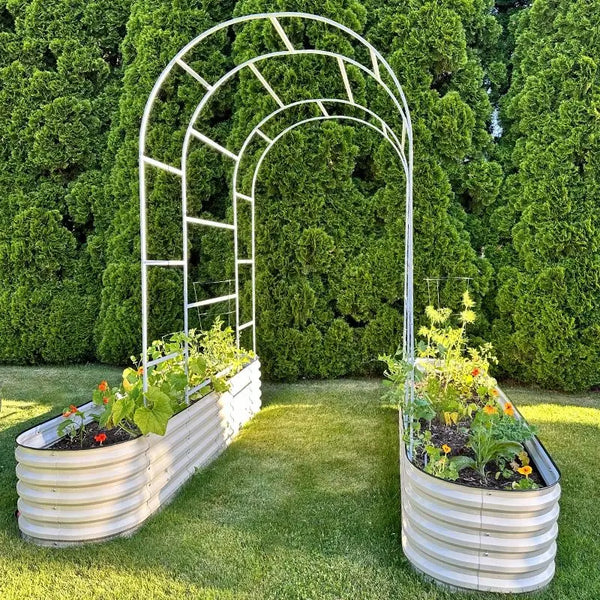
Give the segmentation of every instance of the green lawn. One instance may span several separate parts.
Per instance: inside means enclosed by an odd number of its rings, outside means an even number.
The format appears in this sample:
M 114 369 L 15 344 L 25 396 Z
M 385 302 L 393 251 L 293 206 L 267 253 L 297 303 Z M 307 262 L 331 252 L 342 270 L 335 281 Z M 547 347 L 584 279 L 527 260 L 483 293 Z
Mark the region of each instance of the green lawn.
M 453 594 L 421 580 L 410 568 L 400 549 L 397 412 L 380 401 L 380 384 L 375 381 L 338 381 L 264 386 L 264 408 L 212 466 L 195 476 L 173 503 L 132 538 L 76 549 L 57 550 L 37 548 L 20 540 L 14 514 L 16 499 L 13 448 L 15 434 L 72 402 L 83 402 L 99 379 L 118 380 L 119 371 L 97 366 L 62 368 L 24 368 L 0 367 L 0 394 L 4 399 L 0 416 L 0 600 L 212 598 L 216 599 L 412 599 L 473 598 L 474 594 Z M 600 395 L 570 396 L 509 387 L 508 392 L 528 419 L 539 425 L 541 437 L 564 473 L 557 576 L 549 589 L 531 597 L 541 600 L 596 600 L 600 598 L 600 450 Z

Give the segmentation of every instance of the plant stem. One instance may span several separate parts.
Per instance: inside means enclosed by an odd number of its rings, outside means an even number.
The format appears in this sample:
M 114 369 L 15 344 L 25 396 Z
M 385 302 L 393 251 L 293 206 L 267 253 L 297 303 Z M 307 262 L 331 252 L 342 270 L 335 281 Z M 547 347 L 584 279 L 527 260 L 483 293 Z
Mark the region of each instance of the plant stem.
M 138 436 L 137 435 L 137 433 L 127 427 L 122 423 L 124 422 L 120 422 L 118 425 L 119 429 L 120 428 L 131 436 L 134 437 Z

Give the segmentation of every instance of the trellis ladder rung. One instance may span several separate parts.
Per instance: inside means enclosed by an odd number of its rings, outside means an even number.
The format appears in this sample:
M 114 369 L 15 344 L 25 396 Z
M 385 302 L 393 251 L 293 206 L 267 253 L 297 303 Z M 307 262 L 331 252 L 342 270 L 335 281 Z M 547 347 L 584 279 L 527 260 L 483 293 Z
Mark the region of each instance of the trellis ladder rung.
M 233 153 L 210 138 L 193 128 L 191 128 L 191 133 L 197 138 L 204 143 L 228 157 L 237 162 L 239 157 Z
M 254 320 L 252 320 L 248 322 L 243 324 L 238 327 L 238 331 L 241 331 L 254 325 Z
M 239 192 L 236 192 L 236 196 L 241 199 L 245 200 L 249 202 L 253 202 L 254 201 L 252 197 L 246 195 Z
M 341 56 L 337 57 L 339 67 L 342 77 L 348 98 L 351 104 L 355 103 L 348 76 L 345 64 Z
M 379 63 L 377 57 L 373 48 L 370 48 L 371 61 L 372 61 L 374 76 L 375 74 L 375 79 L 380 83 L 382 83 L 379 67 Z
M 317 100 L 316 103 L 319 108 L 325 117 L 329 117 L 330 116 L 323 103 L 321 100 Z
M 206 226 L 231 230 L 235 230 L 235 226 L 231 224 L 207 220 L 188 216 L 186 219 L 187 222 L 194 224 Z
M 254 63 L 249 63 L 249 67 L 252 71 L 256 77 L 261 83 L 266 90 L 271 96 L 279 106 L 281 108 L 285 108 L 285 107 L 282 101 L 273 89 L 260 72 Z
M 180 177 L 182 176 L 182 170 L 162 162 L 146 156 L 142 156 L 145 163 L 160 169 L 167 172 L 174 174 Z
M 170 267 L 184 267 L 184 261 L 176 260 L 147 260 L 143 262 L 147 266 Z
M 168 360 L 174 359 L 182 355 L 179 353 L 172 353 L 167 355 L 151 360 L 146 363 L 146 367 L 149 368 L 157 365 Z
M 189 74 L 205 87 L 206 90 L 210 92 L 213 90 L 214 86 L 212 86 L 202 77 L 189 65 L 181 59 L 179 57 L 175 62 L 181 67 Z
M 245 265 L 250 265 L 254 263 L 254 260 L 252 259 L 238 259 L 237 262 L 238 264 Z
M 199 301 L 192 303 L 186 305 L 187 309 L 191 309 L 199 307 L 206 306 L 226 301 L 235 300 L 236 298 L 236 294 L 231 294 L 225 296 L 217 297 Z
M 256 131 L 259 136 L 264 139 L 267 143 L 271 144 L 272 142 L 271 138 L 268 137 L 262 130 L 258 129 Z
M 288 37 L 285 31 L 278 20 L 275 16 L 271 16 L 270 19 L 272 24 L 284 43 L 286 47 L 291 53 L 295 53 L 296 51 L 294 47 Z
M 205 381 L 195 386 L 187 391 L 187 395 L 190 396 L 194 394 L 204 388 L 208 386 L 211 382 L 210 380 L 205 380 Z

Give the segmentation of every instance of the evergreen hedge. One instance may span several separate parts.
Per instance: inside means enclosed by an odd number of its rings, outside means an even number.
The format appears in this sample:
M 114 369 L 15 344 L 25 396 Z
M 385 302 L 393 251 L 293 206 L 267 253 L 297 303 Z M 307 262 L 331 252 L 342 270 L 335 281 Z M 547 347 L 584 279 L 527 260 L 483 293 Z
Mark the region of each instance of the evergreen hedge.
M 128 0 L 90 2 L 83 0 L 45 2 L 9 0 L 0 4 L 0 274 L 0 360 L 14 362 L 68 362 L 94 358 L 93 331 L 98 312 L 103 264 L 98 248 L 104 229 L 94 219 L 95 207 L 104 201 L 105 153 L 112 112 L 120 87 L 120 46 L 129 9 Z
M 494 337 L 505 374 L 568 390 L 598 384 L 597 224 L 593 212 L 598 173 L 593 152 L 597 143 L 597 40 L 585 32 L 599 20 L 595 2 L 535 0 L 532 9 L 525 0 L 467 0 L 460 2 L 425 0 L 225 0 L 120 0 L 113 2 L 0 0 L 0 362 L 62 362 L 94 359 L 121 364 L 140 349 L 140 293 L 137 143 L 142 110 L 156 77 L 179 48 L 207 27 L 236 15 L 275 10 L 317 12 L 344 23 L 369 38 L 390 61 L 404 87 L 412 115 L 415 138 L 415 276 L 417 316 L 428 301 L 457 305 L 465 279 L 483 309 L 478 334 Z M 257 193 L 258 349 L 269 376 L 281 379 L 340 376 L 377 370 L 376 355 L 394 350 L 402 328 L 404 179 L 386 142 L 370 129 L 339 121 L 299 127 L 269 154 L 262 167 Z M 198 128 L 227 147 L 238 148 L 251 127 L 276 106 L 252 74 L 242 73 L 239 86 L 226 89 L 211 104 Z M 152 115 L 147 154 L 178 166 L 185 126 L 203 90 L 179 71 Z M 208 219 L 231 220 L 230 161 L 197 143 L 191 147 L 189 212 Z M 170 174 L 148 168 L 150 258 L 181 258 L 179 180 Z M 227 232 L 192 229 L 190 295 L 229 294 L 233 272 L 232 241 Z M 269 24 L 253 23 L 238 30 L 236 40 L 223 34 L 197 50 L 189 62 L 212 82 L 251 51 L 280 49 Z M 264 74 L 285 101 L 330 92 L 345 97 L 338 75 L 325 60 L 270 61 Z M 182 327 L 181 272 L 157 267 L 150 276 L 150 336 L 157 337 Z M 393 122 L 397 117 L 373 84 L 352 68 L 348 70 L 356 98 Z M 321 27 L 285 22 L 291 40 L 325 43 L 352 52 L 345 42 Z M 496 144 L 491 134 L 493 108 L 500 102 L 503 135 Z M 192 326 L 205 325 L 216 312 L 228 312 L 231 307 L 219 306 L 192 319 Z M 250 315 L 247 277 L 242 289 L 242 318 Z M 241 185 L 247 186 L 252 172 L 242 172 Z
M 497 257 L 499 289 L 496 298 L 497 314 L 492 327 L 504 370 L 514 377 L 546 386 L 570 390 L 589 388 L 600 383 L 600 230 L 599 198 L 600 194 L 600 124 L 598 108 L 600 99 L 600 38 L 590 32 L 597 31 L 600 20 L 600 3 L 581 0 L 536 0 L 530 9 L 517 13 L 512 26 L 516 43 L 512 68 L 513 76 L 509 91 L 503 101 L 503 122 L 505 129 L 503 155 L 508 174 L 505 186 L 505 203 L 494 212 L 493 221 L 502 250 Z
M 261 173 L 257 205 L 257 223 L 259 352 L 271 377 L 332 376 L 373 370 L 377 354 L 394 350 L 402 329 L 402 285 L 404 182 L 385 143 L 366 129 L 334 123 L 297 129 L 267 157 Z M 482 296 L 489 284 L 490 266 L 471 246 L 464 205 L 498 194 L 499 168 L 485 158 L 492 139 L 486 129 L 492 109 L 483 86 L 484 72 L 474 47 L 479 36 L 496 35 L 495 22 L 480 4 L 459 11 L 429 2 L 407 6 L 382 3 L 366 7 L 360 2 L 328 2 L 320 12 L 369 35 L 392 59 L 406 86 L 416 131 L 417 274 L 419 309 L 427 301 L 424 276 L 472 277 L 474 290 Z M 139 267 L 137 259 L 137 192 L 135 172 L 138 125 L 145 98 L 156 76 L 172 54 L 197 32 L 226 17 L 227 5 L 205 11 L 197 1 L 190 13 L 157 3 L 134 2 L 127 37 L 123 45 L 126 65 L 118 124 L 113 128 L 117 159 L 111 175 L 110 194 L 118 211 L 109 231 L 106 269 L 98 332 L 100 357 L 105 360 L 120 362 L 139 347 Z M 236 114 L 231 119 L 229 103 L 214 105 L 211 118 L 202 123 L 203 131 L 231 148 L 239 148 L 250 126 L 276 106 L 251 74 L 244 74 L 235 95 Z M 327 95 L 328 87 L 345 97 L 336 71 L 319 83 L 317 75 L 326 65 L 306 59 L 303 65 L 274 61 L 264 67 L 265 75 L 285 101 L 315 93 Z M 199 170 L 203 162 L 209 162 L 199 176 L 206 181 L 193 194 L 196 213 L 213 218 L 231 218 L 229 184 L 230 164 L 210 150 L 200 147 L 195 150 Z M 231 49 L 224 38 L 217 63 L 199 60 L 193 66 L 207 78 L 223 72 L 228 59 L 238 62 L 250 51 L 280 49 L 268 23 L 245 26 Z M 202 282 L 232 278 L 230 250 L 221 233 L 198 232 L 191 245 L 203 259 L 193 278 Z M 180 327 L 181 310 L 176 291 L 181 284 L 178 272 L 156 273 L 151 292 L 151 306 L 167 305 L 164 315 L 155 312 L 154 335 Z M 178 92 L 179 108 L 157 118 L 152 135 L 161 142 L 150 155 L 178 165 L 181 138 L 168 139 L 168 130 L 181 130 L 195 98 Z M 311 2 L 272 2 L 246 0 L 236 3 L 234 15 L 281 9 L 315 11 Z M 156 256 L 177 258 L 180 243 L 177 217 L 156 223 L 162 242 Z M 153 191 L 164 207 L 171 202 L 173 216 L 177 210 L 177 182 L 167 174 L 157 173 Z M 336 44 L 328 30 L 285 23 L 291 37 Z M 356 98 L 365 102 L 375 91 L 351 71 Z M 441 300 L 450 301 L 462 292 L 462 285 L 451 279 L 442 285 Z M 445 43 L 430 47 L 441 25 L 447 29 Z M 473 183 L 470 187 L 460 182 L 467 168 Z

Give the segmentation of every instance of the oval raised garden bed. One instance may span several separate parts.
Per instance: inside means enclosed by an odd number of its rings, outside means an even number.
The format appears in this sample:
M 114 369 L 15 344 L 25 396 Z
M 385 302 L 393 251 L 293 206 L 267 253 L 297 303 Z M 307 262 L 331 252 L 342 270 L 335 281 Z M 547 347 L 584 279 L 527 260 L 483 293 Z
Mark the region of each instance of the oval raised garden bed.
M 260 362 L 254 360 L 229 380 L 230 390 L 224 393 L 211 392 L 170 419 L 164 437 L 152 433 L 109 446 L 78 450 L 62 450 L 49 448 L 58 440 L 57 429 L 62 417 L 56 417 L 22 433 L 16 439 L 19 527 L 23 537 L 41 545 L 62 546 L 103 540 L 132 533 L 149 517 L 166 504 L 197 469 L 207 464 L 223 451 L 244 424 L 260 409 L 261 401 Z M 79 408 L 89 416 L 86 420 L 91 422 L 94 406 L 91 402 Z
M 532 490 L 499 490 L 473 487 L 442 479 L 426 473 L 411 462 L 407 454 L 405 444 L 401 442 L 402 544 L 405 555 L 416 569 L 437 581 L 454 587 L 482 591 L 516 593 L 537 590 L 547 585 L 554 575 L 560 492 L 560 472 L 536 436 L 524 444 L 533 464 L 544 481 L 544 485 Z M 497 387 L 498 401 L 504 406 L 509 400 Z M 523 418 L 515 408 L 516 418 Z

